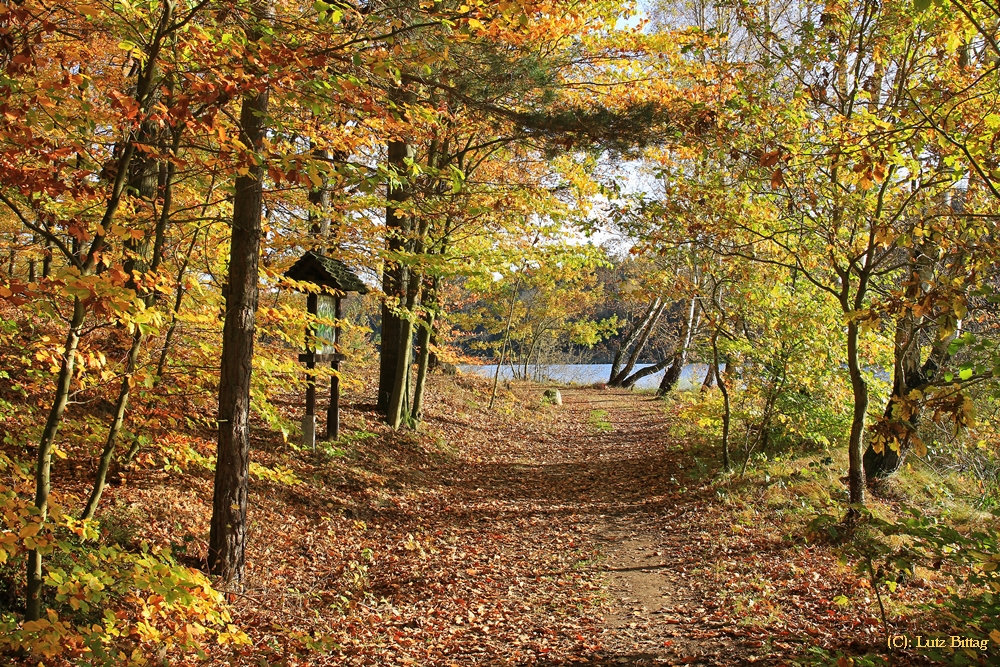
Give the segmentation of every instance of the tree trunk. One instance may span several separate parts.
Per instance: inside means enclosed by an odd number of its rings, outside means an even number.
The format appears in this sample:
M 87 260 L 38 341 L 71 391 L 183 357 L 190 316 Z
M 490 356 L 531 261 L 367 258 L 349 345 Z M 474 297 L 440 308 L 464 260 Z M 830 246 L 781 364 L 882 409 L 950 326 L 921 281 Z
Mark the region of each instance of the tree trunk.
M 389 422 L 395 430 L 404 422 L 410 423 L 410 380 L 413 355 L 413 343 L 415 308 L 422 277 L 411 269 L 404 271 L 406 317 L 401 318 L 397 357 L 397 375 L 394 381 L 389 410 Z M 423 253 L 423 238 L 427 230 L 427 221 L 423 220 L 416 231 L 417 238 L 412 240 L 407 244 L 408 248 L 416 257 Z M 412 219 L 408 227 L 412 230 Z
M 680 378 L 687 359 L 691 342 L 696 328 L 697 297 L 692 296 L 688 310 L 688 314 L 682 332 L 681 343 L 673 358 L 670 368 L 666 371 L 657 391 L 657 396 L 663 396 L 675 389 Z
M 848 366 L 851 382 L 854 404 L 849 443 L 849 502 L 853 505 L 863 505 L 865 501 L 865 474 L 863 464 L 863 452 L 862 445 L 868 402 L 868 387 L 861 370 L 859 355 L 859 325 L 853 317 L 848 323 L 847 332 L 847 346 Z
M 720 371 L 719 355 L 717 342 L 718 336 L 718 331 L 712 338 L 713 363 L 711 367 L 714 372 L 716 381 L 723 397 L 724 408 L 723 419 L 722 447 L 723 463 L 723 468 L 725 472 L 731 472 L 731 465 L 729 449 L 729 441 L 731 417 L 731 408 L 729 392 L 725 379 Z
M 522 262 L 511 298 L 508 315 L 505 327 L 500 353 L 492 387 L 488 409 L 492 410 L 495 402 L 499 378 L 505 355 L 509 341 L 514 310 L 519 294 L 519 287 L 523 276 L 524 262 Z
M 190 258 L 198 236 L 196 232 L 194 236 L 177 275 L 177 285 L 171 315 L 171 320 L 165 335 L 164 341 L 157 364 L 156 373 L 156 382 L 160 382 L 165 370 L 171 342 L 178 322 L 177 317 L 181 308 L 185 292 L 184 279 Z
M 382 307 L 379 385 L 377 399 L 377 409 L 390 417 L 390 401 L 398 372 L 400 344 L 401 320 L 396 310 L 397 304 L 401 307 L 407 292 L 407 268 L 391 256 L 406 250 L 411 223 L 409 215 L 397 213 L 399 206 L 410 197 L 410 187 L 406 184 L 394 185 L 390 182 L 387 186 L 386 231 L 387 237 L 387 248 L 390 254 L 383 269 L 382 288 L 384 296 Z M 402 179 L 407 175 L 406 158 L 412 155 L 411 147 L 403 139 L 388 142 L 388 162 L 390 169 Z
M 426 320 L 421 327 L 418 338 L 419 351 L 417 376 L 414 390 L 412 416 L 415 422 L 422 422 L 422 412 L 430 352 L 430 332 L 434 325 L 435 317 L 433 312 L 429 312 Z
M 949 358 L 948 349 L 954 335 L 935 343 L 925 363 L 921 366 L 921 352 L 919 338 L 922 318 L 917 318 L 908 311 L 897 323 L 894 339 L 893 387 L 881 420 L 874 428 L 875 433 L 867 445 L 863 459 L 866 483 L 872 484 L 875 480 L 889 476 L 899 468 L 909 446 L 911 437 L 916 430 L 920 415 L 916 412 L 906 422 L 902 422 L 893 415 L 896 405 L 906 400 L 910 392 L 933 380 L 939 368 Z M 921 282 L 932 279 L 933 265 L 927 259 L 935 250 L 927 243 L 911 251 L 910 262 L 910 277 L 904 294 L 907 301 L 913 303 L 921 297 Z M 876 451 L 872 443 L 877 439 L 881 445 L 881 451 Z
M 635 362 L 633 361 L 629 366 L 625 366 L 625 356 L 640 335 L 646 332 L 647 326 L 661 305 L 661 300 L 657 297 L 650 303 L 641 319 L 624 336 L 613 359 L 608 381 L 608 386 L 620 386 L 621 381 L 631 372 Z M 638 354 L 633 354 L 634 359 L 638 359 Z
M 178 271 L 176 282 L 177 285 L 173 307 L 171 313 L 171 321 L 165 336 L 163 347 L 157 365 L 156 382 L 160 381 L 165 371 L 171 341 L 177 325 L 177 317 L 180 311 L 185 292 L 184 277 L 192 255 L 197 242 L 198 233 L 192 234 L 192 239 L 181 266 Z M 201 208 L 202 217 L 206 217 L 216 186 L 216 178 L 213 174 L 204 203 Z M 130 451 L 129 461 L 135 455 Z
M 227 306 L 223 334 L 219 393 L 218 436 L 218 458 L 215 475 L 213 506 L 207 564 L 211 572 L 222 577 L 225 582 L 242 583 L 245 558 L 247 501 L 249 480 L 250 435 L 249 431 L 250 397 L 256 311 L 258 304 L 258 266 L 262 228 L 263 184 L 264 167 L 255 159 L 250 165 L 248 174 L 236 179 L 233 208 L 233 229 L 229 264 Z M 240 119 L 242 142 L 255 151 L 260 151 L 265 133 L 265 118 L 268 112 L 268 90 L 246 92 L 243 98 Z M 258 5 L 257 12 L 270 15 L 269 9 Z M 260 39 L 259 34 L 249 35 L 251 42 Z
M 74 298 L 73 312 L 63 354 L 63 360 L 57 378 L 53 404 L 39 442 L 36 460 L 36 492 L 35 505 L 39 511 L 39 523 L 45 522 L 50 488 L 51 455 L 55 437 L 68 400 L 82 325 L 86 314 L 86 308 L 78 298 Z M 147 109 L 155 64 L 172 15 L 172 5 L 164 2 L 164 11 L 147 55 L 147 62 L 137 83 L 135 97 L 144 113 Z M 130 134 L 117 160 L 117 173 L 99 225 L 105 229 L 110 228 L 121 202 L 131 161 L 135 152 L 135 137 Z M 30 550 L 27 559 L 26 604 L 25 621 L 37 620 L 41 617 L 42 559 L 38 550 Z M 82 275 L 94 273 L 107 237 L 102 233 L 94 237 L 82 262 Z M 81 242 L 73 237 L 73 255 L 80 251 Z
M 399 346 L 397 358 L 396 375 L 390 398 L 388 420 L 392 429 L 397 430 L 405 419 L 405 406 L 408 396 L 408 380 L 412 354 L 412 346 L 413 322 L 407 317 L 401 318 L 398 338 Z
M 104 448 L 100 457 L 92 491 L 83 511 L 82 518 L 87 519 L 93 518 L 105 486 L 107 474 L 114 457 L 114 452 L 127 409 L 132 382 L 132 377 L 136 369 L 140 350 L 145 337 L 139 327 L 135 326 L 131 345 L 127 355 L 126 370 L 122 380 L 113 419 Z M 148 268 L 150 273 L 156 273 L 161 262 L 167 224 L 171 209 L 174 166 L 171 161 L 165 171 L 162 206 L 153 235 L 153 249 Z M 178 129 L 173 141 L 172 152 L 176 155 L 179 146 L 180 134 Z M 142 298 L 147 308 L 151 306 L 155 297 L 155 292 Z M 135 262 L 144 263 L 145 257 L 136 257 Z M 155 196 L 156 189 L 153 183 L 151 196 Z M 150 188 L 148 181 L 144 187 Z M 148 169 L 139 173 L 146 174 Z
M 713 364 L 707 364 L 707 372 L 701 386 L 701 391 L 707 391 L 711 389 L 715 382 L 718 370 Z
M 673 356 L 668 356 L 653 365 L 640 369 L 621 381 L 620 387 L 630 389 L 641 379 L 650 375 L 657 373 L 667 367 L 673 360 Z
M 325 174 L 321 179 L 320 187 L 309 189 L 308 200 L 312 207 L 309 213 L 311 235 L 316 237 L 318 244 L 316 250 L 321 254 L 325 254 L 328 250 L 325 245 L 330 233 L 331 222 L 329 212 L 331 200 L 331 195 Z M 327 161 L 331 160 L 331 154 L 326 150 L 315 148 L 312 153 L 318 161 Z
M 42 272 L 41 277 L 44 279 L 49 278 L 51 273 L 52 259 L 53 248 L 50 240 L 46 240 L 45 249 L 42 262 Z
M 667 304 L 656 298 L 656 305 L 649 317 L 644 321 L 640 336 L 634 345 L 627 361 L 617 375 L 609 383 L 610 386 L 622 386 L 625 380 L 632 372 L 637 362 L 660 318 Z
M 425 283 L 422 302 L 426 310 L 426 320 L 422 323 L 418 338 L 419 351 L 417 376 L 413 396 L 412 417 L 416 423 L 422 420 L 423 399 L 426 386 L 426 378 L 429 370 L 431 334 L 434 328 L 437 303 L 437 297 L 438 277 L 436 276 L 431 280 Z
M 105 446 L 100 457 L 92 491 L 81 515 L 81 519 L 93 519 L 105 486 L 107 474 L 113 458 L 113 454 L 126 412 L 129 399 L 132 376 L 135 370 L 142 342 L 144 337 L 137 325 L 132 338 L 132 343 L 127 358 L 125 374 L 121 384 L 114 417 L 107 437 Z
M 674 355 L 671 359 L 670 365 L 667 369 L 657 389 L 657 396 L 663 396 L 676 388 L 682 373 L 686 360 L 686 356 L 682 346 Z
M 38 522 L 43 524 L 47 516 L 48 503 L 51 487 L 51 465 L 52 447 L 68 401 L 80 338 L 80 330 L 84 321 L 86 310 L 82 302 L 75 297 L 72 317 L 64 346 L 65 350 L 57 379 L 53 402 L 37 448 L 35 479 L 36 484 L 35 505 L 39 512 Z M 42 613 L 41 591 L 43 582 L 42 560 L 41 554 L 36 550 L 28 551 L 27 565 L 26 606 L 25 620 L 30 621 L 40 620 Z

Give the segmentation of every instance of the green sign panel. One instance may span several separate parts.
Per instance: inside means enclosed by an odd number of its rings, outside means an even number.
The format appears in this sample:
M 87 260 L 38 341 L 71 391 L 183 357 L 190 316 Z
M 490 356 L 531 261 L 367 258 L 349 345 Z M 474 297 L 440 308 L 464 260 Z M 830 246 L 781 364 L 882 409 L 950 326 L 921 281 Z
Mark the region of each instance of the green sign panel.
M 329 323 L 319 323 L 316 329 L 316 353 L 321 354 L 331 354 L 335 352 L 334 342 L 335 338 L 334 326 Z M 333 296 L 325 295 L 318 295 L 317 306 L 317 317 L 322 320 L 334 320 L 336 316 L 335 311 L 335 300 Z

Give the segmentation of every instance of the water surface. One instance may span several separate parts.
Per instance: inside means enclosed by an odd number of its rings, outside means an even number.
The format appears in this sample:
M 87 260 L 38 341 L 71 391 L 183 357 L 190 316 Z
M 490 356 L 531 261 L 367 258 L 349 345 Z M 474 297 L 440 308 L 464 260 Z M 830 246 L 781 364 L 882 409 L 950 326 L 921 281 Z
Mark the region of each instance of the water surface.
M 611 368 L 611 364 L 548 364 L 548 365 L 528 365 L 529 379 L 565 384 L 591 384 L 608 381 Z M 687 364 L 682 372 L 678 387 L 682 390 L 690 390 L 701 385 L 708 370 L 707 364 Z M 496 365 L 463 365 L 458 366 L 460 372 L 477 374 L 484 377 L 493 378 L 496 371 Z M 660 371 L 643 378 L 636 383 L 635 389 L 657 389 L 665 371 Z M 515 375 L 510 365 L 504 365 L 501 370 L 500 379 L 505 380 L 514 379 Z M 650 366 L 650 364 L 637 364 L 635 370 Z M 518 373 L 522 372 L 524 367 L 519 367 Z

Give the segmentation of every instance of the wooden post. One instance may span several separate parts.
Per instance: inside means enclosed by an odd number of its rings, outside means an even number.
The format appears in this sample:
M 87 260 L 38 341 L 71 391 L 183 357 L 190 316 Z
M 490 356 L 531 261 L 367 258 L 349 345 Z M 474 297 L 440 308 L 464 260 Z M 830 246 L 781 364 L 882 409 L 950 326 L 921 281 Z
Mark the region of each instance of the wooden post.
M 339 321 L 342 317 L 341 304 L 341 296 L 337 295 L 334 299 L 334 316 L 337 321 L 334 330 L 334 343 L 336 355 L 331 363 L 334 373 L 331 379 L 331 393 L 327 416 L 327 439 L 332 440 L 338 439 L 340 430 L 339 415 L 340 385 L 339 381 L 340 359 L 340 342 L 341 330 Z
M 315 377 L 312 372 L 315 368 L 315 344 L 313 338 L 315 334 L 314 327 L 310 325 L 307 331 L 307 342 L 306 346 L 308 357 L 306 364 L 307 372 L 306 411 L 302 422 L 303 440 L 302 445 L 315 450 L 316 444 L 316 388 Z M 318 314 L 318 298 L 316 294 L 308 294 L 307 299 L 307 312 L 314 317 Z

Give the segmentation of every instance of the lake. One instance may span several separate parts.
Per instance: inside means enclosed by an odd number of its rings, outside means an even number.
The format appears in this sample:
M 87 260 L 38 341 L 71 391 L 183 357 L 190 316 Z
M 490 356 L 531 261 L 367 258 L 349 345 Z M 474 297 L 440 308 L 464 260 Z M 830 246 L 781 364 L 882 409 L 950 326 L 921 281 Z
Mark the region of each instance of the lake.
M 611 364 L 550 364 L 537 366 L 529 365 L 529 373 L 533 379 L 563 384 L 591 384 L 608 381 L 611 368 Z M 682 390 L 690 390 L 701 385 L 707 372 L 707 364 L 689 364 L 684 367 L 678 387 Z M 459 372 L 475 374 L 493 379 L 497 365 L 469 365 L 463 364 L 458 366 Z M 661 371 L 643 378 L 634 386 L 638 389 L 657 389 L 665 371 Z M 510 366 L 506 364 L 501 370 L 501 380 L 513 379 L 514 375 Z M 647 367 L 651 364 L 637 364 L 635 370 Z

